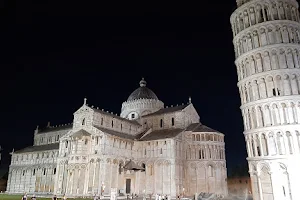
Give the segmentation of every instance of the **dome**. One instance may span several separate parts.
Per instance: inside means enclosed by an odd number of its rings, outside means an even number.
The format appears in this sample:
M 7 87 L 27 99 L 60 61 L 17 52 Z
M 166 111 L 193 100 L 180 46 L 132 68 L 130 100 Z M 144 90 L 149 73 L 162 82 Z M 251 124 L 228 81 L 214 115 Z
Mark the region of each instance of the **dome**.
M 128 97 L 127 101 L 130 101 L 138 99 L 153 99 L 158 100 L 158 98 L 154 92 L 148 88 L 146 86 L 146 82 L 143 77 L 143 79 L 140 82 L 140 87 L 136 89 L 136 90 L 132 92 L 130 96 Z

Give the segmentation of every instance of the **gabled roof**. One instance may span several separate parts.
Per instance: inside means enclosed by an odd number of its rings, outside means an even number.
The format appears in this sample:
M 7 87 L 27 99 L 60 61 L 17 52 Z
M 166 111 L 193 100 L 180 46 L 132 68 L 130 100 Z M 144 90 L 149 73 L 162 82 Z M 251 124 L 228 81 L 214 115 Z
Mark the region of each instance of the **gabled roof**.
M 114 136 L 120 137 L 126 139 L 130 139 L 135 140 L 133 139 L 138 139 L 138 136 L 140 135 L 132 135 L 120 132 L 113 130 L 112 130 L 105 128 L 97 126 L 94 126 L 94 127 L 103 132 Z
M 55 143 L 51 144 L 43 145 L 30 146 L 20 150 L 13 152 L 16 153 L 24 153 L 31 152 L 42 151 L 57 150 L 59 149 L 59 143 Z
M 175 137 L 183 131 L 184 131 L 184 129 L 174 128 L 172 129 L 155 130 L 153 131 L 141 138 L 140 137 L 140 141 L 146 141 L 155 140 L 171 138 Z
M 184 104 L 186 105 L 181 105 L 173 107 L 163 108 L 153 113 L 147 114 L 149 115 L 145 115 L 142 117 L 145 117 L 157 115 L 170 113 L 180 111 L 184 109 L 189 105 L 191 104 Z
M 129 161 L 125 164 L 124 169 L 128 170 L 132 170 L 136 171 L 143 170 L 141 171 L 146 170 L 144 168 L 136 164 L 134 161 L 131 160 Z
M 141 124 L 134 120 L 129 120 L 125 118 L 123 118 L 117 115 L 112 114 L 108 112 L 103 111 L 103 110 L 92 108 L 94 111 L 99 113 L 105 115 L 115 118 L 119 120 L 127 122 L 137 126 L 141 126 Z
M 204 125 L 200 123 L 192 123 L 194 124 L 190 124 L 186 129 L 186 131 L 199 132 L 215 132 L 220 133 L 220 132 Z
M 69 124 L 58 126 L 52 127 L 54 126 L 50 126 L 40 129 L 39 129 L 37 134 L 40 134 L 49 132 L 53 132 L 58 131 L 71 129 L 73 127 L 73 123 L 69 123 Z

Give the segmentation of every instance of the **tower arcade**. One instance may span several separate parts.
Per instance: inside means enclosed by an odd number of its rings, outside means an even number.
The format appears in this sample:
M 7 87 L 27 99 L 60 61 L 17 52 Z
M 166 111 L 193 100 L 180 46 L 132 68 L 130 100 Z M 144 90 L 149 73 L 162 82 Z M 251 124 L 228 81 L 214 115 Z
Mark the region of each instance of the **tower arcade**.
M 241 108 L 244 124 L 244 132 L 248 156 L 249 171 L 251 178 L 254 200 L 293 200 L 300 199 L 300 191 L 297 185 L 300 179 L 300 154 L 300 59 L 299 55 L 300 49 L 300 28 L 298 8 L 297 0 L 237 0 L 237 4 L 238 8 L 232 14 L 230 20 L 234 37 L 233 41 L 236 59 L 235 62 L 237 68 L 238 80 L 238 84 L 241 100 Z

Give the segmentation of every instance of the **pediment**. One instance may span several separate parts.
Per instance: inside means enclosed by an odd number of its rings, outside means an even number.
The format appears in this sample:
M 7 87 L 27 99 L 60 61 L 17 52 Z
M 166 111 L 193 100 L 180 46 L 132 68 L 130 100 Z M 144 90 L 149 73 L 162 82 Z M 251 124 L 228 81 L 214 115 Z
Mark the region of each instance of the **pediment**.
M 83 113 L 92 112 L 93 112 L 93 109 L 86 105 L 84 105 L 80 107 L 74 114 L 74 115 Z
M 80 138 L 84 136 L 93 136 L 94 134 L 86 130 L 82 129 L 78 130 L 75 131 L 73 130 L 70 131 L 65 135 L 61 138 L 62 140 L 70 138 L 76 138 L 74 137 Z

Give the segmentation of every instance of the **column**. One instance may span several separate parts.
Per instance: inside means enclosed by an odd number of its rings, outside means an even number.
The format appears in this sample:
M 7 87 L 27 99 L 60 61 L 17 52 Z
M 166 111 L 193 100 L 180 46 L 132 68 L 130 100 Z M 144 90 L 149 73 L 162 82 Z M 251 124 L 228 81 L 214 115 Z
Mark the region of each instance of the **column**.
M 258 175 L 258 171 L 255 175 L 257 176 L 258 190 L 260 200 L 263 200 L 263 193 L 261 184 L 260 175 L 259 173 Z
M 90 167 L 90 163 L 89 162 L 86 166 L 85 170 L 86 172 L 84 173 L 88 176 L 85 177 L 84 185 L 83 194 L 88 194 L 88 188 L 89 176 L 90 172 L 89 174 Z

